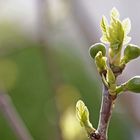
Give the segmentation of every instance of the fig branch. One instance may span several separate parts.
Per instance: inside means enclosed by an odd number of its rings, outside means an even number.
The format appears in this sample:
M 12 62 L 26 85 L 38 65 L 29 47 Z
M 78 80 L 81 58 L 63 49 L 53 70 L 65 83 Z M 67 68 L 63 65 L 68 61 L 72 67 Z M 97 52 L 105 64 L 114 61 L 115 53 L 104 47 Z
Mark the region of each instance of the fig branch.
M 122 21 L 118 18 L 120 17 L 118 10 L 115 8 L 113 8 L 110 13 L 110 24 L 108 24 L 108 22 L 105 16 L 103 16 L 100 24 L 102 32 L 101 43 L 97 43 L 91 46 L 89 49 L 90 56 L 92 57 L 96 65 L 98 72 L 101 77 L 103 85 L 102 100 L 98 125 L 97 129 L 92 125 L 89 119 L 89 112 L 83 101 L 79 100 L 76 105 L 76 112 L 77 118 L 79 121 L 82 127 L 85 128 L 89 138 L 92 140 L 108 140 L 108 129 L 110 120 L 112 113 L 112 111 L 115 105 L 115 102 L 118 96 L 126 91 L 130 91 L 136 93 L 140 93 L 140 76 L 136 76 L 132 78 L 126 82 L 121 84 L 122 85 L 117 85 L 116 81 L 118 76 L 121 75 L 127 64 L 128 63 L 134 59 L 135 59 L 140 56 L 140 49 L 137 45 L 129 44 L 127 44 L 131 41 L 131 37 L 127 36 L 130 31 L 131 27 L 131 23 L 129 18 L 127 18 Z M 107 49 L 105 48 L 107 48 L 105 44 L 108 44 L 109 48 L 109 52 L 107 53 L 106 54 Z M 122 48 L 125 47 L 125 48 L 122 54 Z

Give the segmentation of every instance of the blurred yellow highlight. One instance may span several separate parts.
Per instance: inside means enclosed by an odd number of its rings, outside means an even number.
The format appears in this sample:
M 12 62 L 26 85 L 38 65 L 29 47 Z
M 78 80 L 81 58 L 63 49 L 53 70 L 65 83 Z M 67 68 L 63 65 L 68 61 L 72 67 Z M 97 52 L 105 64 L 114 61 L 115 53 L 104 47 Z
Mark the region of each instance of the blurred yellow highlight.
M 12 61 L 8 59 L 0 59 L 0 90 L 9 90 L 13 88 L 15 84 L 17 78 L 17 74 L 18 70 L 17 69 L 17 65 Z
M 64 114 L 61 119 L 61 126 L 62 132 L 64 139 L 69 140 L 76 140 L 78 139 L 83 140 L 87 138 L 84 130 L 80 125 L 75 116 L 75 109 L 74 107 L 70 107 Z

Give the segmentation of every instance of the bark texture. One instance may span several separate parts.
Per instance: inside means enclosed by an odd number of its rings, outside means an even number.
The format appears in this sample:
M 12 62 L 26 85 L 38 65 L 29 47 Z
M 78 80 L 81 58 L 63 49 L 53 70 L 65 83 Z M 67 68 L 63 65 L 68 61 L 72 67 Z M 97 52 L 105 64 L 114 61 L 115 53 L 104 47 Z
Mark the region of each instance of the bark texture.
M 108 139 L 107 132 L 108 132 L 108 128 L 110 120 L 112 113 L 113 108 L 116 97 L 117 96 L 111 96 L 109 93 L 108 89 L 104 86 L 103 90 L 102 101 L 100 113 L 100 116 L 97 130 L 94 133 L 90 134 L 90 139 L 93 140 L 106 140 Z

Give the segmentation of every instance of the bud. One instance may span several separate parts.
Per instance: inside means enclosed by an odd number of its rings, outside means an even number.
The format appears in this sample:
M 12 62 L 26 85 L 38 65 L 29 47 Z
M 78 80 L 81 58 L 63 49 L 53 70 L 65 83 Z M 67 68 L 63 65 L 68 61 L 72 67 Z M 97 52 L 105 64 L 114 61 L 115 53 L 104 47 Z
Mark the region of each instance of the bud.
M 96 130 L 92 127 L 92 125 L 89 120 L 89 112 L 83 101 L 79 100 L 76 105 L 76 114 L 77 118 L 80 123 L 81 126 L 84 127 L 88 134 L 89 134 L 94 131 Z
M 111 69 L 112 68 L 107 68 L 107 72 L 106 79 L 109 86 L 109 90 L 111 95 L 117 94 L 115 93 L 116 87 L 116 79 L 114 74 Z
M 117 49 L 114 49 L 118 47 L 115 47 L 119 44 L 114 44 L 116 45 L 111 45 L 109 49 L 109 61 L 110 65 L 117 66 L 119 66 L 121 57 L 121 51 Z
M 103 56 L 107 55 L 106 54 L 106 49 L 104 44 L 100 43 L 95 43 L 97 44 L 92 45 L 89 49 L 90 54 L 93 59 L 95 58 L 96 54 L 100 51 L 101 51 Z
M 105 56 L 104 58 L 101 51 L 100 51 L 96 54 L 95 59 L 95 61 L 97 68 L 99 72 L 99 73 L 105 70 L 106 70 L 107 65 L 106 62 L 107 58 Z
M 122 60 L 123 61 L 126 63 L 127 63 L 131 60 L 136 58 L 140 56 L 140 48 L 136 45 L 130 44 L 125 48 L 124 52 L 124 56 Z
M 115 82 L 115 76 L 111 69 L 112 68 L 107 68 L 107 82 L 110 84 L 114 84 Z

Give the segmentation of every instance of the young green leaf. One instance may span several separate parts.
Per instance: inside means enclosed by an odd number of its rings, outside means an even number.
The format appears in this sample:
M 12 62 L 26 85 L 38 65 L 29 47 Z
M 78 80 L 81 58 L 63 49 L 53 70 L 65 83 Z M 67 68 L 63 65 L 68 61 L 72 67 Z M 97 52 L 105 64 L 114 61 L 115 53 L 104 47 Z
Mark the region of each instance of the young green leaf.
M 102 18 L 100 26 L 101 24 L 101 28 L 103 35 L 101 39 L 101 41 L 105 42 L 104 43 L 116 44 L 120 43 L 118 44 L 122 44 L 122 43 L 124 36 L 124 31 L 121 23 L 119 19 L 119 13 L 116 8 L 113 8 L 111 11 L 110 15 L 111 21 L 109 26 L 107 20 L 105 16 L 102 17 Z
M 124 38 L 123 45 L 127 44 L 131 41 L 131 37 L 129 37 L 126 35 L 130 32 L 131 28 L 131 22 L 129 18 L 127 18 L 123 20 L 122 23 L 123 28 L 124 32 Z
M 123 43 L 124 36 L 124 32 L 121 22 L 120 23 L 119 19 L 117 19 L 113 17 L 112 16 L 111 23 L 109 29 L 109 35 L 110 39 L 109 37 L 110 45 L 114 51 L 119 51 L 121 47 L 121 46 Z M 114 47 L 115 44 L 116 47 Z
M 132 60 L 135 59 L 140 56 L 140 49 L 137 45 L 131 44 L 127 45 L 127 46 L 124 51 L 124 55 L 122 59 L 123 64 L 124 63 L 127 63 Z
M 106 54 L 106 49 L 104 44 L 101 43 L 97 43 L 93 45 L 89 48 L 90 56 L 94 59 L 96 55 L 99 51 L 101 51 L 103 56 L 107 55 Z
M 119 16 L 120 16 L 118 10 L 115 8 L 113 8 L 110 13 L 110 25 L 108 25 L 107 19 L 103 16 L 102 20 L 101 21 L 101 26 L 102 34 L 101 41 L 104 43 L 110 44 L 109 51 L 109 58 L 110 64 L 113 64 L 115 66 L 119 66 L 121 57 L 121 54 L 122 46 L 130 42 L 131 39 L 132 38 L 127 36 L 130 31 L 131 27 L 131 23 L 129 18 L 127 18 L 122 21 L 120 21 Z
M 92 125 L 89 120 L 89 112 L 83 101 L 79 100 L 76 105 L 76 114 L 77 118 L 80 123 L 81 126 L 84 127 L 88 134 L 89 134 L 94 131 L 96 130 L 92 127 Z
M 115 93 L 116 87 L 116 79 L 114 74 L 112 70 L 110 70 L 112 69 L 108 67 L 107 70 L 106 79 L 109 86 L 108 89 L 109 87 L 109 93 L 112 95 L 117 94 Z
M 115 7 L 113 7 L 110 13 L 110 17 L 117 18 L 115 19 L 119 18 L 120 15 L 118 11 Z
M 107 69 L 107 73 L 106 78 L 108 83 L 110 84 L 114 84 L 116 80 L 115 76 L 111 69 L 111 68 L 108 67 Z
M 140 76 L 136 76 L 132 78 L 125 83 L 124 89 L 125 91 L 129 91 L 137 93 L 140 93 Z
M 101 73 L 105 70 L 106 70 L 107 65 L 106 62 L 107 58 L 103 56 L 101 51 L 100 51 L 96 54 L 95 59 L 95 61 L 97 68 L 99 72 L 100 73 Z
M 140 93 L 140 76 L 136 76 L 132 78 L 126 82 L 116 88 L 116 93 L 118 94 L 125 91 L 130 91 L 136 93 Z
M 109 44 L 107 43 L 109 43 L 108 38 L 109 38 L 108 31 L 108 22 L 105 16 L 103 16 L 101 21 L 100 25 L 102 32 L 103 36 L 101 38 L 101 42 Z
M 131 28 L 131 22 L 129 18 L 127 18 L 122 21 L 122 25 L 124 30 L 124 32 L 126 35 L 130 32 Z

